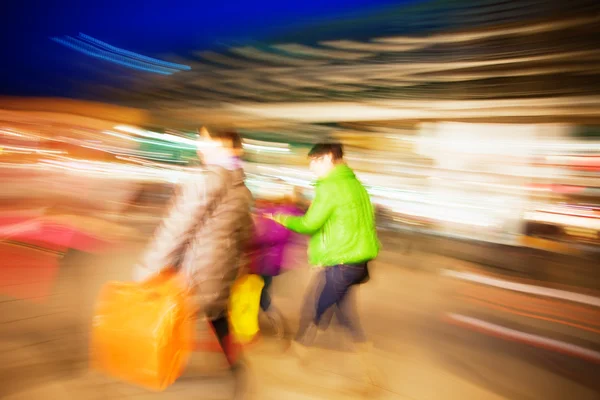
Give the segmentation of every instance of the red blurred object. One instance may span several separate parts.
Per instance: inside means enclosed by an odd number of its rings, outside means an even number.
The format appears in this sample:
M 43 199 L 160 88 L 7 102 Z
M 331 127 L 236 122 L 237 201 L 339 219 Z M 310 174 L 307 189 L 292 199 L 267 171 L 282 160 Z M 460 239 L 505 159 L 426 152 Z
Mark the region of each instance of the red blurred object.
M 3 243 L 0 243 L 0 256 L 2 259 L 2 265 L 0 268 L 0 294 L 7 296 L 25 299 L 35 302 L 42 302 L 46 300 L 50 294 L 52 286 L 57 276 L 61 255 L 57 253 L 44 251 L 34 250 L 30 248 Z
M 26 243 L 50 249 L 56 251 L 64 251 L 70 248 L 87 252 L 96 252 L 105 250 L 111 245 L 110 241 L 100 237 L 96 234 L 84 230 L 80 227 L 70 223 L 53 221 L 48 218 L 35 218 L 20 216 L 12 217 L 4 216 L 0 218 L 0 240 Z
M 0 267 L 0 294 L 35 301 L 42 301 L 46 300 L 56 279 L 62 255 L 69 249 L 74 249 L 87 252 L 98 252 L 108 250 L 112 243 L 80 228 L 73 224 L 62 223 L 45 218 L 22 214 L 13 216 L 0 216 L 0 256 L 3 262 Z

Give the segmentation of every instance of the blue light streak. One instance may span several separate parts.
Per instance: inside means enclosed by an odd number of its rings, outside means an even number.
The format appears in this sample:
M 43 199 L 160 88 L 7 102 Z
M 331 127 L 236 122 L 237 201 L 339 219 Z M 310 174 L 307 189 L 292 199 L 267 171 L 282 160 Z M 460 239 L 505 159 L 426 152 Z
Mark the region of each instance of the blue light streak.
M 191 67 L 185 65 L 173 63 L 168 62 L 149 57 L 136 53 L 119 48 L 108 44 L 83 33 L 79 33 L 79 38 L 80 38 L 94 45 L 123 56 L 128 57 L 163 67 L 185 71 L 191 70 Z
M 186 66 L 162 61 L 143 56 L 114 47 L 90 37 L 86 35 L 80 34 L 81 37 L 85 37 L 89 41 L 93 41 L 96 45 L 105 47 L 105 49 L 99 48 L 89 43 L 79 39 L 68 36 L 50 38 L 54 41 L 66 47 L 92 57 L 114 63 L 137 70 L 165 75 L 171 75 L 176 72 L 180 72 L 183 68 L 188 70 L 192 68 Z M 143 59 L 152 60 L 155 64 L 141 60 Z M 158 66 L 156 62 L 163 64 Z M 123 54 L 129 54 L 132 56 L 127 56 Z M 104 50 L 109 47 L 111 50 Z M 166 66 L 170 65 L 174 67 Z

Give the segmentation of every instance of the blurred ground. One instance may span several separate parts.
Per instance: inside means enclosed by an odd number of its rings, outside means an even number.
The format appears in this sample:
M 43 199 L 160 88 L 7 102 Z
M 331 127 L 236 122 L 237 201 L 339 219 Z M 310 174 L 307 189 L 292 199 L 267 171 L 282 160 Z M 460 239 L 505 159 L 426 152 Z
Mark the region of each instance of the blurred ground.
M 298 367 L 293 358 L 282 353 L 280 344 L 266 337 L 247 351 L 250 373 L 250 390 L 255 399 L 347 399 L 364 398 L 425 400 L 448 399 L 548 399 L 600 399 L 600 386 L 597 366 L 522 345 L 502 341 L 447 325 L 439 317 L 451 306 L 445 281 L 439 274 L 440 270 L 461 262 L 417 247 L 408 252 L 404 241 L 393 234 L 381 257 L 372 265 L 372 280 L 360 290 L 358 301 L 363 323 L 375 346 L 375 360 L 381 375 L 380 387 L 367 387 L 360 382 L 357 359 L 341 350 L 344 346 L 336 327 L 317 339 L 319 347 L 313 351 L 308 369 Z M 93 301 L 101 285 L 108 280 L 128 278 L 140 248 L 136 245 L 100 256 L 91 256 L 84 253 L 70 253 L 63 259 L 52 295 L 46 299 L 19 299 L 0 297 L 0 398 L 8 400 L 51 399 L 228 399 L 231 380 L 223 370 L 223 360 L 218 353 L 196 353 L 184 377 L 164 393 L 156 394 L 114 381 L 87 370 L 86 359 L 86 343 Z M 308 277 L 306 268 L 298 268 L 276 279 L 274 283 L 275 302 L 294 326 Z M 305 265 L 304 248 L 299 244 L 293 251 L 295 263 Z

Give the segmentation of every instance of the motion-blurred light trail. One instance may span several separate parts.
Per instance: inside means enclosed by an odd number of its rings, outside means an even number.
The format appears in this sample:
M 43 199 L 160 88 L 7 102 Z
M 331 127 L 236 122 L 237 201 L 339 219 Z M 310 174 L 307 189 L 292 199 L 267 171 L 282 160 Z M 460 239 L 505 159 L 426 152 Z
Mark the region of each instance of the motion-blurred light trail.
M 111 62 L 130 68 L 142 71 L 155 73 L 163 75 L 171 75 L 177 72 L 191 70 L 191 67 L 185 65 L 177 64 L 155 59 L 115 47 L 86 35 L 80 34 L 78 38 L 67 36 L 50 38 L 54 41 L 64 46 L 92 57 Z

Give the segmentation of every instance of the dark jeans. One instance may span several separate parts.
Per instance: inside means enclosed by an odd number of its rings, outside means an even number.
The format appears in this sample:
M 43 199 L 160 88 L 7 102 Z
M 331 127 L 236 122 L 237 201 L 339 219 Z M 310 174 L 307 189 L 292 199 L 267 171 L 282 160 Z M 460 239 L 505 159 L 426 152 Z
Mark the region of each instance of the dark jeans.
M 210 324 L 214 332 L 225 355 L 234 379 L 234 399 L 244 398 L 246 397 L 241 397 L 247 390 L 247 386 L 244 364 L 241 359 L 240 355 L 241 355 L 239 348 L 234 341 L 230 332 L 228 315 L 226 314 L 211 321 Z
M 230 335 L 229 321 L 227 316 L 223 316 L 209 322 L 216 336 L 230 366 L 235 367 L 237 363 L 237 349 L 235 345 L 231 333 Z
M 314 309 L 317 308 L 313 314 L 313 321 L 317 326 L 322 325 L 322 320 L 325 314 L 332 306 L 336 306 L 336 315 L 339 321 L 350 333 L 355 342 L 362 342 L 366 341 L 366 337 L 359 321 L 352 295 L 352 287 L 365 281 L 368 277 L 367 263 L 359 264 L 339 265 L 327 267 L 321 272 L 315 284 L 317 286 L 316 291 L 318 295 Z M 295 339 L 306 344 L 310 338 L 304 338 L 310 321 L 304 318 L 301 320 L 299 330 Z M 305 301 L 304 315 L 306 312 L 307 304 L 310 299 L 308 297 Z
M 261 310 L 266 312 L 271 306 L 271 301 L 272 303 L 271 297 L 269 293 L 270 286 L 272 285 L 273 277 L 271 276 L 262 276 L 262 277 L 264 281 L 264 285 L 261 292 L 260 302 L 260 306 Z

